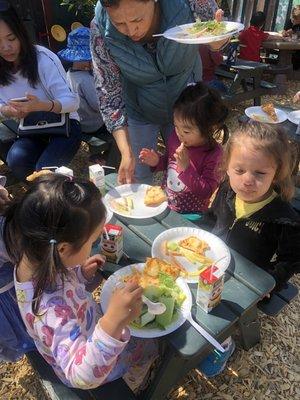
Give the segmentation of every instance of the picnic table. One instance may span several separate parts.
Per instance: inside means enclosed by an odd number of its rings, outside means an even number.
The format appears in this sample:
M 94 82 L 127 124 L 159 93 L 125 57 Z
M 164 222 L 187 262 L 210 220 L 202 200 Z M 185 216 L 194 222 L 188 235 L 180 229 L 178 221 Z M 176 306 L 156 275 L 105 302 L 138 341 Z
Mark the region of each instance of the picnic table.
M 273 50 L 277 50 L 279 51 L 278 60 L 278 65 L 283 67 L 284 66 L 291 65 L 291 61 L 293 52 L 297 50 L 300 50 L 300 41 L 298 40 L 293 41 L 293 40 L 289 41 L 285 40 L 269 40 L 262 43 L 262 47 L 266 49 Z
M 242 345 L 247 351 L 260 341 L 260 326 L 257 317 L 257 304 L 268 293 L 272 290 L 275 284 L 273 277 L 233 250 L 231 250 L 231 263 L 225 275 L 225 283 L 221 303 L 208 314 L 196 306 L 195 299 L 197 288 L 197 284 L 189 284 L 193 298 L 193 306 L 192 310 L 193 318 L 205 329 L 220 342 L 224 340 L 235 331 L 239 330 Z M 165 400 L 169 392 L 191 369 L 195 368 L 204 357 L 212 350 L 212 346 L 193 328 L 189 322 L 185 322 L 181 327 L 172 333 L 162 338 L 165 348 L 161 363 L 152 383 L 143 395 L 143 400 Z M 153 218 L 142 220 L 138 220 L 114 215 L 111 223 L 116 223 L 124 228 L 124 252 L 126 257 L 123 261 L 123 265 L 140 262 L 144 262 L 146 257 L 151 256 L 151 246 L 155 238 L 161 233 L 168 229 L 181 226 L 188 227 L 196 227 L 193 223 L 185 219 L 179 214 L 168 209 L 162 214 Z M 111 174 L 106 176 L 107 189 L 115 188 L 117 184 L 117 174 Z M 106 263 L 106 272 L 112 272 L 118 270 L 122 266 L 110 263 Z

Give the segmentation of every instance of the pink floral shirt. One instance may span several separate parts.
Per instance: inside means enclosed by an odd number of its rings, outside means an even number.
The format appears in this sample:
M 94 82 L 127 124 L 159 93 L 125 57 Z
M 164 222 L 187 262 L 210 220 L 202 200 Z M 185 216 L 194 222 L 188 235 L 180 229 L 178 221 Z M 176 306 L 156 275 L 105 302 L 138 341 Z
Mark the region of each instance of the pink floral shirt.
M 102 314 L 99 305 L 93 300 L 91 293 L 87 292 L 85 286 L 89 282 L 82 276 L 81 267 L 75 267 L 69 274 L 62 287 L 61 280 L 57 280 L 57 289 L 53 291 L 45 291 L 42 297 L 38 316 L 33 315 L 32 302 L 34 291 L 33 281 L 18 283 L 15 273 L 15 285 L 20 312 L 29 334 L 33 338 L 38 350 L 44 358 L 53 368 L 58 377 L 68 386 L 84 389 L 94 388 L 106 382 L 120 377 L 127 373 L 132 363 L 138 365 L 142 359 L 144 365 L 150 366 L 156 349 L 150 344 L 152 355 L 145 351 L 147 343 L 142 347 L 131 341 L 128 350 L 124 352 L 130 338 L 129 328 L 124 329 L 121 340 L 111 337 L 99 326 L 98 321 Z M 148 364 L 143 360 L 146 353 L 148 358 Z
M 169 207 L 173 210 L 179 212 L 202 212 L 208 209 L 209 202 L 210 198 L 219 185 L 219 180 L 217 176 L 217 168 L 221 160 L 222 154 L 222 147 L 217 144 L 213 149 L 209 149 L 208 145 L 204 145 L 196 147 L 191 147 L 187 149 L 189 154 L 190 162 L 188 168 L 184 171 L 180 171 L 174 156 L 175 151 L 181 144 L 174 130 L 168 140 L 166 153 L 160 157 L 159 163 L 155 169 L 156 171 L 165 170 L 165 174 L 164 185 L 168 198 Z

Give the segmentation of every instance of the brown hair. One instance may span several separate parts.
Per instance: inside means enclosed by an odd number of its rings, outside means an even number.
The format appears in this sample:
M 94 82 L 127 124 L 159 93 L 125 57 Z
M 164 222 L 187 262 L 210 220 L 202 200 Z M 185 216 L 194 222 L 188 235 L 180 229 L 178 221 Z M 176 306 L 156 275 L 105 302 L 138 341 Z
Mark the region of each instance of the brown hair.
M 101 194 L 94 184 L 88 181 L 72 180 L 61 174 L 49 174 L 36 179 L 26 193 L 12 204 L 5 214 L 4 238 L 5 246 L 12 261 L 18 265 L 24 256 L 35 266 L 33 312 L 38 313 L 41 297 L 44 291 L 56 287 L 57 277 L 63 282 L 68 273 L 67 269 L 62 263 L 57 245 L 62 242 L 70 243 L 74 252 L 78 251 L 105 217 L 106 211 L 101 199 Z
M 283 200 L 288 201 L 293 197 L 294 191 L 294 185 L 292 181 L 291 175 L 295 162 L 295 155 L 292 146 L 289 142 L 287 136 L 283 130 L 278 128 L 273 128 L 268 125 L 256 122 L 251 122 L 242 125 L 232 134 L 226 145 L 223 157 L 223 164 L 222 171 L 225 177 L 225 175 L 231 156 L 233 146 L 237 143 L 241 143 L 245 137 L 247 137 L 253 140 L 253 145 L 256 150 L 260 150 L 274 159 L 277 167 L 276 174 L 274 179 L 275 183 L 274 189 L 276 190 Z
M 298 18 L 300 17 L 300 5 L 297 5 L 293 7 L 291 13 L 291 19 Z
M 220 94 L 215 90 L 201 82 L 187 86 L 182 92 L 174 104 L 173 109 L 174 114 L 184 121 L 195 124 L 203 137 L 206 138 L 212 148 L 216 143 L 213 137 L 216 130 L 222 127 L 228 114 L 228 109 L 222 100 Z

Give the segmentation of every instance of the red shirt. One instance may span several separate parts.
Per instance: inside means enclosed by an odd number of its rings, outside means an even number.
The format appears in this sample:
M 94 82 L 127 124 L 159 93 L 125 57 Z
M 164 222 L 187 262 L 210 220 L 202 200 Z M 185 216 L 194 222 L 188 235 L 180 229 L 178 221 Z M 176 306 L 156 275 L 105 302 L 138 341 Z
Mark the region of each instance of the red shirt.
M 240 44 L 247 46 L 245 47 L 240 46 L 240 58 L 250 61 L 254 61 L 259 62 L 260 60 L 260 49 L 262 42 L 269 38 L 269 34 L 254 26 L 250 26 L 250 27 L 242 32 L 239 36 Z
M 222 63 L 223 59 L 222 53 L 218 51 L 214 52 L 210 50 L 210 48 L 206 45 L 199 45 L 199 50 L 202 62 L 202 78 L 203 82 L 208 82 L 214 79 L 215 79 L 215 69 Z

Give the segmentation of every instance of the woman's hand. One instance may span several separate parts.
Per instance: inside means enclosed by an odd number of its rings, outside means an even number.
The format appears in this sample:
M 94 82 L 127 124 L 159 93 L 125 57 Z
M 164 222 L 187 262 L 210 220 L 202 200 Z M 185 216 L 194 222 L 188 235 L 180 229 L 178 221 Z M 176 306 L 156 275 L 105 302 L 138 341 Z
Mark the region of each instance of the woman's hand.
M 27 113 L 23 112 L 22 112 L 18 110 L 12 106 L 8 105 L 5 105 L 1 107 L 0 111 L 5 117 L 12 118 L 20 119 L 26 117 Z
M 141 297 L 143 292 L 143 289 L 135 283 L 129 282 L 122 288 L 116 288 L 110 299 L 107 311 L 99 321 L 100 325 L 105 332 L 116 339 L 120 339 L 124 328 L 141 314 L 142 306 L 142 301 Z
M 221 22 L 223 20 L 224 12 L 222 9 L 218 9 L 215 14 L 215 19 L 217 22 Z
M 27 114 L 31 112 L 38 111 L 47 111 L 43 108 L 45 108 L 45 101 L 41 101 L 38 97 L 30 94 L 26 94 L 28 101 L 19 102 L 10 100 L 8 103 L 11 107 L 15 108 L 18 111 Z M 50 109 L 51 105 L 52 104 L 51 103 L 47 101 L 47 102 L 50 106 L 48 106 L 48 109 Z
M 135 159 L 129 142 L 128 132 L 127 127 L 120 127 L 113 132 L 114 137 L 121 154 L 121 162 L 119 167 L 118 176 L 118 183 L 121 184 L 132 183 L 134 180 L 135 163 Z
M 135 159 L 133 155 L 131 154 L 124 155 L 122 154 L 121 162 L 119 167 L 118 174 L 118 183 L 121 184 L 132 183 L 134 180 L 135 163 Z
M 143 148 L 140 153 L 139 156 L 140 161 L 145 164 L 151 167 L 156 167 L 159 162 L 159 155 L 152 149 Z
M 298 91 L 295 95 L 293 99 L 294 104 L 295 103 L 300 101 L 300 91 Z
M 184 143 L 181 143 L 181 144 L 176 150 L 174 154 L 174 157 L 180 170 L 183 171 L 184 171 L 188 168 L 190 161 L 187 148 L 184 145 Z
M 82 265 L 81 270 L 84 277 L 89 281 L 91 281 L 94 277 L 97 271 L 102 268 L 105 263 L 106 259 L 106 257 L 102 255 L 98 254 L 88 258 L 84 264 Z

